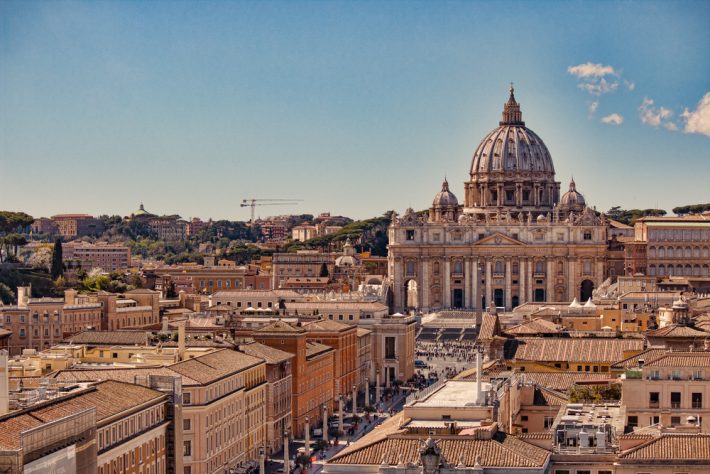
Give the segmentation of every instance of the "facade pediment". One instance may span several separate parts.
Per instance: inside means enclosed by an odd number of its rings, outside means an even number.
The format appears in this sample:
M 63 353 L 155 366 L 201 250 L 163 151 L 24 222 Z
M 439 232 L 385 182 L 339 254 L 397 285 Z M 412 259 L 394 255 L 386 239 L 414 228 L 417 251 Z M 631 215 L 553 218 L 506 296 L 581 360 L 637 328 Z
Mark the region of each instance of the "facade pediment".
M 527 245 L 522 242 L 498 232 L 497 232 L 492 235 L 484 238 L 474 244 L 474 246 L 490 246 L 511 245 L 523 247 Z

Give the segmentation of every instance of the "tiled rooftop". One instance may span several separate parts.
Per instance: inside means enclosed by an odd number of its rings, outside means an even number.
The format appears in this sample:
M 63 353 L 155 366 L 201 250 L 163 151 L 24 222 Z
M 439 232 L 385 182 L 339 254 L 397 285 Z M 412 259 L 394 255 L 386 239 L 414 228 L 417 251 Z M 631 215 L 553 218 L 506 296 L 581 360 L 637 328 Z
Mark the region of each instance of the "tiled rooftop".
M 511 436 L 502 433 L 498 433 L 488 440 L 478 439 L 473 436 L 449 436 L 435 439 L 440 448 L 445 459 L 453 463 L 463 462 L 467 466 L 474 466 L 480 455 L 480 465 L 487 468 L 539 468 L 545 466 L 549 457 L 549 452 Z M 425 438 L 419 436 L 393 435 L 364 447 L 335 456 L 330 462 L 334 464 L 362 464 L 379 465 L 384 462 L 390 465 L 397 465 L 401 462 L 418 464 L 420 460 L 420 447 Z
M 645 443 L 639 446 L 622 453 L 618 458 L 622 461 L 644 461 L 648 462 L 671 461 L 675 464 L 688 461 L 699 462 L 705 465 L 710 465 L 710 434 L 664 434 L 659 437 L 652 439 Z
M 605 362 L 614 362 L 624 359 L 624 351 L 643 351 L 644 341 L 640 339 L 583 338 L 520 338 L 507 341 L 505 347 L 505 358 L 521 361 L 562 362 L 588 362 L 592 363 Z
M 264 359 L 267 364 L 275 364 L 287 361 L 295 357 L 295 355 L 257 342 L 246 344 L 242 344 L 238 347 L 240 351 L 252 356 Z

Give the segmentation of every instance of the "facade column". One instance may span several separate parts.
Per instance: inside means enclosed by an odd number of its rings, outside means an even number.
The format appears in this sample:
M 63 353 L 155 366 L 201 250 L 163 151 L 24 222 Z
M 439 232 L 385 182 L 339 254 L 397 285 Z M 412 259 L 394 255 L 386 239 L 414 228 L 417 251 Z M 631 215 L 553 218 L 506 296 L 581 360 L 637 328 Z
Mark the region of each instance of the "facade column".
M 401 257 L 394 259 L 394 279 L 393 283 L 394 289 L 394 301 L 396 310 L 400 310 L 404 311 L 407 305 L 406 296 L 403 280 L 403 262 Z
M 508 311 L 512 310 L 512 298 L 511 265 L 511 261 L 510 257 L 506 257 L 505 262 L 505 273 L 506 271 L 505 280 L 505 302 L 506 310 Z
M 554 293 L 554 285 L 555 281 L 554 272 L 554 259 L 547 259 L 546 274 L 546 301 L 554 301 L 553 297 Z
M 428 257 L 422 257 L 422 262 L 421 267 L 422 277 L 421 279 L 422 283 L 422 287 L 417 289 L 421 294 L 421 303 L 420 310 L 428 312 L 430 305 L 430 267 L 431 263 Z
M 473 282 L 471 290 L 473 304 L 472 305 L 472 309 L 479 309 L 480 307 L 479 282 L 480 284 L 479 266 L 479 262 L 477 257 L 473 257 L 472 262 L 472 278 Z
M 365 406 L 370 406 L 371 404 L 370 389 L 370 381 L 369 377 L 365 377 Z
M 305 420 L 305 455 L 310 458 L 310 422 L 309 417 L 306 417 Z
M 451 307 L 451 290 L 450 285 L 451 279 L 450 266 L 451 262 L 449 256 L 446 256 L 444 263 L 444 275 L 443 302 L 443 306 L 447 309 Z
M 527 263 L 528 268 L 527 269 L 527 290 L 528 298 L 527 296 L 528 301 L 532 302 L 534 301 L 533 292 L 534 283 L 534 279 L 533 275 L 535 267 L 535 263 L 534 259 L 529 259 Z
M 380 370 L 379 367 L 376 371 L 376 397 L 375 395 L 376 400 L 376 404 L 379 404 L 381 400 L 381 387 L 380 374 Z
M 344 420 L 343 422 L 344 414 L 344 400 L 342 395 L 340 395 L 339 398 L 339 412 L 338 416 L 339 430 L 340 432 L 344 433 Z
M 326 405 L 324 403 L 323 408 L 323 428 L 322 426 L 323 434 L 323 440 L 327 442 L 328 442 L 328 410 Z
M 568 261 L 568 273 L 567 277 L 568 281 L 567 288 L 567 297 L 569 301 L 576 297 L 578 290 L 576 284 L 576 271 L 577 273 L 576 264 L 576 257 L 571 257 Z
M 519 301 L 521 305 L 527 302 L 526 278 L 526 259 L 522 256 L 519 260 L 518 270 L 519 284 Z
M 284 456 L 284 472 L 289 472 L 290 465 L 289 450 L 289 433 L 288 431 L 284 431 L 283 438 L 284 436 L 284 448 L 283 452 Z
M 492 305 L 492 290 L 491 279 L 492 263 L 490 257 L 486 257 L 485 268 L 485 307 L 482 309 L 484 310 Z
M 352 389 L 352 412 L 353 416 L 357 416 L 357 386 L 353 384 Z
M 464 260 L 464 308 L 471 308 L 471 257 L 466 256 Z

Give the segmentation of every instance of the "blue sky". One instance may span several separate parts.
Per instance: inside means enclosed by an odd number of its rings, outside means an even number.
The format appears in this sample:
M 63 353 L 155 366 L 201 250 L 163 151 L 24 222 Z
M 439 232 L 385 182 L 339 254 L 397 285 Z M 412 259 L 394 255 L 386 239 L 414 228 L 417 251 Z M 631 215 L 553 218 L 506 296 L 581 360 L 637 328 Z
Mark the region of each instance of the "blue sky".
M 481 138 L 498 123 L 510 80 L 514 81 L 524 120 L 549 146 L 563 190 L 572 175 L 589 203 L 604 211 L 611 206 L 671 208 L 678 205 L 710 201 L 710 94 L 710 2 L 153 2 L 0 2 L 0 208 L 25 211 L 37 217 L 62 212 L 129 214 L 142 200 L 151 212 L 248 220 L 248 211 L 238 206 L 242 198 L 302 198 L 301 205 L 264 207 L 259 214 L 328 212 L 362 218 L 377 215 L 388 209 L 427 208 L 446 174 L 453 190 L 461 199 L 471 156 Z

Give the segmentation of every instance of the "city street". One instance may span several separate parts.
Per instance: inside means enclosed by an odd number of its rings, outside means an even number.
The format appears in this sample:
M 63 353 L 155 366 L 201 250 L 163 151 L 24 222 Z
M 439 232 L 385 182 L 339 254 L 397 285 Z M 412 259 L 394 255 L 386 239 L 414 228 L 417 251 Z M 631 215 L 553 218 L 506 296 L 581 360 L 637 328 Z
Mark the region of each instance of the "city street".
M 369 423 L 365 421 L 365 412 L 357 412 L 362 419 L 355 434 L 351 437 L 344 437 L 339 440 L 339 445 L 331 446 L 325 453 L 325 458 L 321 459 L 320 452 L 316 453 L 318 460 L 308 469 L 308 473 L 319 473 L 323 468 L 324 462 L 332 457 L 353 442 L 359 439 L 371 431 L 377 426 L 389 418 L 389 411 L 393 409 L 395 413 L 402 409 L 406 397 L 410 391 L 402 390 L 399 394 L 389 401 L 381 403 L 383 408 L 381 415 L 376 413 L 371 414 Z M 266 465 L 266 472 L 270 474 L 283 473 L 283 451 L 273 454 L 271 461 Z M 293 460 L 298 449 L 304 446 L 304 439 L 295 439 L 290 444 L 289 449 L 290 457 Z M 291 472 L 299 472 L 297 469 Z

